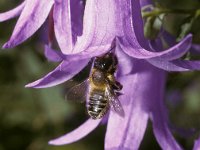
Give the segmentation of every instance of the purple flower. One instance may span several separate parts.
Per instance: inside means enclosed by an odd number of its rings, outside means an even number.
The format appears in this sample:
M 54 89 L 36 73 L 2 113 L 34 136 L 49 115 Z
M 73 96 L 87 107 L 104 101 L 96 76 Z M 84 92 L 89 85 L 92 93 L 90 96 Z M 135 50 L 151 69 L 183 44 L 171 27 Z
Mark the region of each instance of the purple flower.
M 65 1 L 60 0 L 50 1 L 41 0 L 32 2 L 29 0 L 27 0 L 17 8 L 8 13 L 7 18 L 5 14 L 0 14 L 0 20 L 2 15 L 7 19 L 21 13 L 21 15 L 15 28 L 10 40 L 3 47 L 12 47 L 22 42 L 32 35 L 44 22 L 53 6 L 54 28 L 57 41 L 62 52 L 52 50 L 48 45 L 45 52 L 48 59 L 55 61 L 62 61 L 57 68 L 42 78 L 32 83 L 26 85 L 26 87 L 45 88 L 60 84 L 70 79 L 84 68 L 88 63 L 92 57 L 98 56 L 108 52 L 114 46 L 119 62 L 119 68 L 116 76 L 123 86 L 122 94 L 119 98 L 125 112 L 125 116 L 121 117 L 114 112 L 110 111 L 107 126 L 105 141 L 105 149 L 113 150 L 120 149 L 138 149 L 143 138 L 147 124 L 149 118 L 152 121 L 154 134 L 158 142 L 163 149 L 178 150 L 182 149 L 171 134 L 168 124 L 167 112 L 163 102 L 165 87 L 166 72 L 163 70 L 172 71 L 187 71 L 200 69 L 200 62 L 183 60 L 179 59 L 182 56 L 189 50 L 191 42 L 191 35 L 189 35 L 176 45 L 164 51 L 163 52 L 159 40 L 154 41 L 154 46 L 150 44 L 144 37 L 143 30 L 143 22 L 141 16 L 141 10 L 139 0 L 87 0 L 85 10 L 83 9 L 82 5 L 78 5 L 80 12 L 76 13 L 77 7 L 74 3 L 80 2 L 79 0 Z M 49 143 L 55 145 L 60 145 L 72 143 L 84 137 L 98 126 L 101 120 L 95 120 L 89 119 L 75 130 L 61 137 L 51 141 Z M 84 19 L 82 25 L 81 15 L 84 10 Z M 43 19 L 39 18 L 42 13 Z M 46 5 L 49 8 L 47 12 Z M 32 7 L 28 4 L 32 3 Z M 199 145 L 197 141 L 195 145 Z
M 3 48 L 11 48 L 16 46 L 23 42 L 35 33 L 44 23 L 47 19 L 48 15 L 50 19 L 53 18 L 54 27 L 55 33 L 58 43 L 61 48 L 61 49 L 64 54 L 69 53 L 69 52 L 72 47 L 73 40 L 77 40 L 74 37 L 81 34 L 81 32 L 82 28 L 80 23 L 82 20 L 81 21 L 82 16 L 81 12 L 83 11 L 83 2 L 80 0 L 74 0 L 70 2 L 69 0 L 64 1 L 60 0 L 26 0 L 18 6 L 12 10 L 8 11 L 9 12 L 0 13 L 0 22 L 2 22 L 13 18 L 19 16 L 19 18 L 16 24 L 13 32 L 8 42 L 6 42 L 3 46 Z M 71 9 L 70 11 L 70 6 L 76 6 L 76 9 Z M 49 25 L 49 31 L 53 27 L 51 23 Z M 66 50 L 69 50 L 69 51 L 66 52 Z M 73 34 L 72 36 L 72 32 L 73 30 Z M 71 26 L 73 25 L 74 27 Z M 62 47 L 65 46 L 64 48 Z
M 199 150 L 200 146 L 200 137 L 199 139 L 195 141 L 194 145 L 193 150 Z
M 46 19 L 51 9 L 53 4 L 53 0 L 37 0 L 33 1 L 29 0 L 26 0 L 20 5 L 14 9 L 10 11 L 0 14 L 0 21 L 4 21 L 20 15 L 11 37 L 9 41 L 5 44 L 4 44 L 3 48 L 11 48 L 19 44 L 24 41 L 32 35 L 39 29 Z

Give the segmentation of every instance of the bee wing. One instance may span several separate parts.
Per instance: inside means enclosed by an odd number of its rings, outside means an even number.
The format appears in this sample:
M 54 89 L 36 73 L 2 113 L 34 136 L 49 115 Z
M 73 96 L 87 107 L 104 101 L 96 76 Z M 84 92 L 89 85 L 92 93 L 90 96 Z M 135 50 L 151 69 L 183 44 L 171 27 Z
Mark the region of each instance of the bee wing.
M 106 95 L 109 101 L 109 103 L 111 107 L 111 109 L 112 109 L 119 115 L 123 117 L 124 117 L 124 111 L 122 106 L 119 100 L 117 95 L 114 91 L 110 86 L 111 85 L 107 85 L 106 91 Z
M 65 96 L 65 100 L 70 101 L 75 101 L 82 102 L 86 101 L 87 96 L 87 92 L 89 85 L 89 79 L 84 80 L 86 81 L 81 82 L 81 83 L 74 86 L 68 90 Z

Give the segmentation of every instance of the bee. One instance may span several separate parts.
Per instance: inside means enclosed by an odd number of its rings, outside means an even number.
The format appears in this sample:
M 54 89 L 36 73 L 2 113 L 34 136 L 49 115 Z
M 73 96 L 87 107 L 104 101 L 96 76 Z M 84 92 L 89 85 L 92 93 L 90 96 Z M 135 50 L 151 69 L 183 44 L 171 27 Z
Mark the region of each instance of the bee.
M 85 101 L 86 100 L 87 111 L 89 115 L 92 119 L 99 119 L 103 117 L 111 107 L 115 112 L 121 116 L 124 116 L 124 112 L 120 102 L 118 98 L 119 94 L 123 87 L 116 79 L 114 75 L 117 69 L 118 61 L 116 56 L 111 52 L 109 52 L 100 57 L 95 57 L 94 60 L 93 65 L 91 69 L 91 72 L 88 79 L 87 79 L 79 85 L 75 86 L 68 91 L 66 95 L 66 99 L 69 100 L 81 100 Z M 80 93 L 84 93 L 85 94 L 80 94 Z

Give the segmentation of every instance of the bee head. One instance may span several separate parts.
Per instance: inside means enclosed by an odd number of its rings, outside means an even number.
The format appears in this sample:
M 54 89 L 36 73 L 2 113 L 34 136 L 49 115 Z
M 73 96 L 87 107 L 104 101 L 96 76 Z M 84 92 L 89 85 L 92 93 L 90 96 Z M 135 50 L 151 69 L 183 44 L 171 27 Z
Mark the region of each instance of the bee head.
M 101 57 L 96 57 L 95 61 L 94 62 L 94 66 L 95 68 L 100 70 L 103 71 L 111 73 L 114 73 L 116 69 L 116 67 L 118 63 L 117 58 L 113 53 L 110 52 Z

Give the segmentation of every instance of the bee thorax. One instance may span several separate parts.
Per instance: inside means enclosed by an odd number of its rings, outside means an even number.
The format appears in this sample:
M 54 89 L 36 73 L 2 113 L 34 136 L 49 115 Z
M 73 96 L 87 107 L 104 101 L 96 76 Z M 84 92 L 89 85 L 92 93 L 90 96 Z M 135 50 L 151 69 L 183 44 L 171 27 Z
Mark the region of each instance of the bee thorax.
M 105 74 L 102 72 L 98 70 L 94 70 L 92 74 L 92 80 L 95 85 L 100 85 L 105 83 Z

